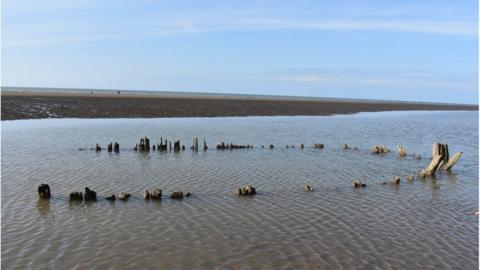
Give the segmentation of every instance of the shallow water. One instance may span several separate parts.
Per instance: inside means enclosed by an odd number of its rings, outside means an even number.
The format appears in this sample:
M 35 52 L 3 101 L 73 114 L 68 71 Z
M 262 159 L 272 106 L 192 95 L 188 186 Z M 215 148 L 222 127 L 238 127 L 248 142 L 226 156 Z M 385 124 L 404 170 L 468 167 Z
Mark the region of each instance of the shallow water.
M 478 208 L 478 112 L 389 112 L 323 117 L 270 117 L 82 120 L 68 119 L 2 121 L 2 207 L 2 268 L 79 269 L 105 268 L 262 269 L 319 268 L 326 269 L 387 269 L 398 268 L 421 269 L 478 269 L 478 219 L 473 215 Z M 428 164 L 433 142 L 449 143 L 450 153 L 463 151 L 464 155 L 451 173 L 441 172 L 436 179 L 416 180 L 410 183 L 404 179 Z M 188 149 L 193 136 L 205 137 L 210 147 L 209 151 L 170 153 L 151 152 L 147 154 L 132 151 L 133 145 L 145 134 L 154 142 L 161 138 L 181 139 Z M 191 191 L 193 196 L 182 201 L 144 201 L 141 196 L 144 189 L 160 187 L 166 195 L 175 190 Z M 386 155 L 371 155 L 368 149 L 375 144 L 386 144 L 393 150 L 397 143 L 405 146 L 408 152 L 422 154 L 421 161 L 412 157 L 400 158 L 395 151 Z M 93 203 L 69 203 L 66 195 L 72 190 L 82 191 L 85 185 L 96 191 L 100 201 Z M 119 141 L 121 154 L 77 150 L 92 147 L 97 143 L 105 146 L 112 141 Z M 241 144 L 254 144 L 255 149 L 217 151 L 214 146 L 220 140 Z M 36 186 L 41 182 L 49 183 L 53 193 L 51 201 L 37 200 Z M 236 187 L 252 184 L 259 193 L 251 198 L 238 198 L 233 193 Z M 129 201 L 106 202 L 103 198 L 106 194 L 130 191 L 132 195 Z M 402 177 L 399 187 L 377 184 L 382 180 L 388 181 L 393 174 Z M 362 179 L 368 186 L 362 189 L 352 189 L 351 181 Z M 311 193 L 304 193 L 303 186 L 307 182 L 316 189 Z M 358 150 L 341 150 L 343 143 L 358 147 Z M 310 147 L 315 143 L 325 143 L 325 149 L 320 150 Z M 274 150 L 259 148 L 263 144 L 275 144 Z M 295 144 L 297 148 L 284 148 L 288 144 Z M 299 149 L 299 143 L 305 143 L 305 149 Z

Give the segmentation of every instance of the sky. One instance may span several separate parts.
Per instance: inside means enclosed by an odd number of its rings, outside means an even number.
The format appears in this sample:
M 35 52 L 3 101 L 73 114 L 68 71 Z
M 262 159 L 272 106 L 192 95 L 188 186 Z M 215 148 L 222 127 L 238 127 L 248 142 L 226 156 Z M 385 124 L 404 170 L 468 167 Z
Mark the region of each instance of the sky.
M 478 103 L 478 0 L 443 0 L 319 1 L 231 1 L 69 0 L 2 0 L 1 86 L 10 86 L 116 89 L 281 95 L 468 103 Z

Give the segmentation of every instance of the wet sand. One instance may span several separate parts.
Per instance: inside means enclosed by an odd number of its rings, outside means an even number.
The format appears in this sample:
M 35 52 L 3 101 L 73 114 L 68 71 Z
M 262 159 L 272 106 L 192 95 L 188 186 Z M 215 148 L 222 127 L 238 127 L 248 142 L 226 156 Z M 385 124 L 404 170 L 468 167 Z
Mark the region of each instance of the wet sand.
M 214 117 L 237 116 L 278 116 L 350 114 L 361 112 L 420 110 L 478 110 L 478 105 L 445 104 L 384 101 L 347 100 L 337 99 L 320 99 L 252 96 L 164 94 L 158 92 L 135 94 L 93 93 L 73 93 L 13 91 L 2 91 L 1 100 L 1 120 L 52 118 L 147 118 L 170 117 Z

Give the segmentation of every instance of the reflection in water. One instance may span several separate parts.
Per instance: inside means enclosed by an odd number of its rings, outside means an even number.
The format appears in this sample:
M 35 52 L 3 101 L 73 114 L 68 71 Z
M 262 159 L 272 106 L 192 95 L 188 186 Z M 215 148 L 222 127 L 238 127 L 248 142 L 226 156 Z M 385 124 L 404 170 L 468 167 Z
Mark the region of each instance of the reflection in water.
M 38 210 L 41 215 L 47 215 L 50 211 L 50 200 L 45 199 L 41 199 L 39 198 L 36 205 Z

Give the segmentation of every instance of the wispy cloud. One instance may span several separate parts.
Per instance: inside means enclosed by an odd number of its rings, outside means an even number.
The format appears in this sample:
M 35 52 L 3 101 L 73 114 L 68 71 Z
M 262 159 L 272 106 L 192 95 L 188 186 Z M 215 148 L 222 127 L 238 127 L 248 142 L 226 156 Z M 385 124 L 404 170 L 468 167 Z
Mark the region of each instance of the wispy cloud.
M 63 32 L 57 33 L 54 26 L 50 32 L 44 31 L 35 35 L 35 26 L 31 26 L 27 36 L 19 36 L 11 29 L 7 28 L 4 34 L 4 44 L 9 47 L 22 47 L 69 43 L 86 42 L 90 41 L 156 37 L 171 35 L 179 35 L 215 32 L 231 32 L 268 31 L 358 31 L 404 33 L 416 33 L 450 35 L 475 36 L 477 32 L 476 25 L 467 22 L 457 21 L 430 21 L 398 20 L 394 21 L 386 20 L 367 21 L 343 20 L 310 20 L 286 19 L 238 18 L 212 17 L 204 18 L 192 16 L 180 16 L 165 18 L 149 18 L 131 22 L 128 26 L 119 23 L 115 28 L 110 26 L 106 29 L 98 28 L 81 29 L 75 33 Z M 91 30 L 97 31 L 91 34 Z
M 412 74 L 408 72 L 377 72 L 355 71 L 350 70 L 343 72 L 322 72 L 300 71 L 288 71 L 263 73 L 258 75 L 262 79 L 269 81 L 287 82 L 305 85 L 314 85 L 319 87 L 340 86 L 350 86 L 354 85 L 358 87 L 381 87 L 387 89 L 391 87 L 397 88 L 401 87 L 424 88 L 442 88 L 444 89 L 469 90 L 476 87 L 476 82 L 472 80 L 473 76 L 460 76 L 430 73 L 424 73 Z

